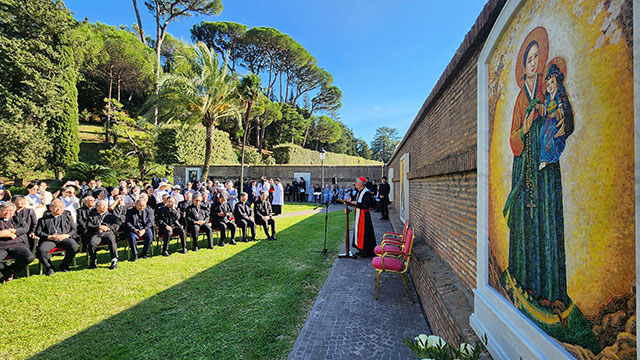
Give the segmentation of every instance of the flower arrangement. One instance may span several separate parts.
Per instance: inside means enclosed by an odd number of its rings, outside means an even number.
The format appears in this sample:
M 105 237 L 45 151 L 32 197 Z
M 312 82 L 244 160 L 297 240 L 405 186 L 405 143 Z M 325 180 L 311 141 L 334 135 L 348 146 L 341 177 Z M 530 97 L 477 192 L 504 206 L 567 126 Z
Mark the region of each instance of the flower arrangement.
M 476 342 L 475 346 L 465 343 L 463 343 L 458 346 L 446 343 L 440 336 L 421 334 L 413 339 L 404 338 L 404 342 L 413 352 L 424 360 L 478 360 L 480 356 L 486 349 L 487 339 L 486 334 L 481 340 L 481 342 Z

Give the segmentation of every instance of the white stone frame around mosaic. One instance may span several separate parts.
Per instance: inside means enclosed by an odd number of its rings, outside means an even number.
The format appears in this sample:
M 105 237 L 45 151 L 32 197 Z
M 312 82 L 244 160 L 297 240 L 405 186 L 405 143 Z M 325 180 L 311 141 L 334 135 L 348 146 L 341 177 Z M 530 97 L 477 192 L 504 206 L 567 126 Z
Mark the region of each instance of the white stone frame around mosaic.
M 470 318 L 470 324 L 478 336 L 488 336 L 488 350 L 495 359 L 574 359 L 571 355 L 556 341 L 541 330 L 522 314 L 508 301 L 488 284 L 488 256 L 489 252 L 488 235 L 488 170 L 489 166 L 488 121 L 488 66 L 489 58 L 506 28 L 526 0 L 508 0 L 493 27 L 478 60 L 478 97 L 477 106 L 478 116 L 477 203 L 477 287 L 474 291 L 474 312 Z M 634 68 L 634 116 L 635 154 L 636 262 L 636 288 L 640 288 L 639 273 L 640 275 L 640 220 L 640 168 L 640 102 L 638 94 L 640 90 L 640 81 L 636 75 L 640 70 L 640 29 L 635 25 L 640 24 L 639 0 L 633 0 Z M 640 309 L 637 301 L 636 310 Z

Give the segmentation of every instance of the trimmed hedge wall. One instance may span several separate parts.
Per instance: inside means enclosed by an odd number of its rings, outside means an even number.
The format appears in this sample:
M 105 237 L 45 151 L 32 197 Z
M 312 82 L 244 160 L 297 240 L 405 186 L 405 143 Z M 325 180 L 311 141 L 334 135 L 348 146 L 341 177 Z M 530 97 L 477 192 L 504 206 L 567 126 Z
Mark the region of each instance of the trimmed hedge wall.
M 322 163 L 318 152 L 310 149 L 305 149 L 298 145 L 292 144 L 282 144 L 274 147 L 273 150 L 273 155 L 277 164 L 308 165 L 314 164 L 319 165 Z M 327 152 L 325 159 L 325 165 L 382 165 L 382 162 L 372 160 L 368 160 L 363 158 L 342 154 Z
M 184 127 L 177 125 L 160 128 L 156 140 L 156 144 L 158 148 L 157 157 L 158 162 L 169 165 L 185 164 L 190 165 L 204 164 L 206 129 L 202 126 Z M 223 165 L 234 164 L 238 164 L 237 156 L 233 149 L 228 133 L 218 129 L 214 131 L 214 143 L 211 164 L 218 164 Z

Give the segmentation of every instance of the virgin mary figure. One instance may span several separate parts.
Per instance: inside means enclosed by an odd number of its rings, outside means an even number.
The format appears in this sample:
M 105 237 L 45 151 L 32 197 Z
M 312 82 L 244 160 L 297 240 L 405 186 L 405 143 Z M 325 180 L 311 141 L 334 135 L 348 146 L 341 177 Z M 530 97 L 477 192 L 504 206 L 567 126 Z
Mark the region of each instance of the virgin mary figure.
M 543 74 L 548 55 L 548 38 L 545 28 L 537 27 L 527 36 L 520 50 L 516 66 L 516 76 L 520 90 L 514 108 L 510 136 L 510 144 L 513 155 L 513 161 L 511 189 L 503 211 L 510 231 L 508 267 L 506 272 L 514 288 L 518 288 L 539 306 L 555 313 L 562 313 L 571 302 L 567 292 L 561 170 L 560 161 L 550 163 L 541 169 L 538 168 L 541 148 L 540 133 L 545 121 L 546 109 L 544 104 L 545 84 Z M 559 129 L 567 138 L 573 130 L 573 114 L 566 114 Z

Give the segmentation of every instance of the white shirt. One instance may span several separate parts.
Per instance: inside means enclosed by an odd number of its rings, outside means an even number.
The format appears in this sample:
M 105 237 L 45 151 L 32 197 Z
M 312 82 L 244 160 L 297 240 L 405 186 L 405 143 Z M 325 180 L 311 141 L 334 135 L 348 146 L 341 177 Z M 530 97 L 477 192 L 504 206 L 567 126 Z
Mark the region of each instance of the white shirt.
M 284 192 L 283 187 L 281 183 L 279 183 L 275 185 L 272 204 L 275 205 L 283 205 L 284 203 Z
M 75 197 L 61 197 L 60 199 L 64 202 L 65 206 L 65 210 L 69 211 L 71 214 L 74 221 L 75 222 L 76 221 L 77 213 L 76 211 L 79 203 L 79 199 L 74 196 Z

